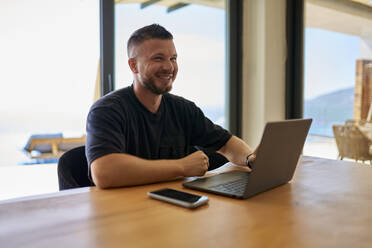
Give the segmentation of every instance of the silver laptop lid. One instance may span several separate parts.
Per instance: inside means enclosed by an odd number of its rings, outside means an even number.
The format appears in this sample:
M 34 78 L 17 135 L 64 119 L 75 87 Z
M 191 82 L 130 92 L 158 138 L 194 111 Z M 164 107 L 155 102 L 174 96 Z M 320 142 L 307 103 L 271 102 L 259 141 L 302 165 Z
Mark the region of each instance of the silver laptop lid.
M 312 121 L 312 119 L 299 119 L 297 120 L 290 120 L 275 122 L 268 122 L 265 127 L 263 135 L 258 149 L 256 158 L 252 166 L 253 169 L 249 177 L 249 178 L 244 195 L 245 198 L 286 183 L 292 179 L 300 156 Z

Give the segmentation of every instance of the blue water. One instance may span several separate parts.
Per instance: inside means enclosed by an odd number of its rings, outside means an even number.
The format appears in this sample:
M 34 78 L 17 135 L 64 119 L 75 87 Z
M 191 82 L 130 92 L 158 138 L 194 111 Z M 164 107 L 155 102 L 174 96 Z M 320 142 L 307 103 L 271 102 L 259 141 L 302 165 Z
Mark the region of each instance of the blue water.
M 44 164 L 54 164 L 58 163 L 58 158 L 41 158 L 39 159 L 30 159 L 26 161 L 24 161 L 18 162 L 18 165 L 27 165 Z
M 334 137 L 332 129 L 332 125 L 335 124 L 340 124 L 344 122 L 343 120 L 348 119 L 346 115 L 346 117 L 342 117 L 340 121 L 329 120 L 325 120 L 323 117 L 321 122 L 319 117 L 305 117 L 308 118 L 313 118 L 313 122 L 309 131 L 309 134 L 312 135 L 319 136 Z M 217 107 L 208 107 L 202 108 L 204 113 L 209 118 L 214 122 L 216 122 L 219 120 L 224 120 L 224 111 L 223 107 L 219 106 Z
M 309 131 L 309 134 L 312 135 L 321 136 L 334 137 L 332 129 L 332 124 L 329 124 L 325 126 L 315 125 L 317 124 L 313 125 L 312 125 Z

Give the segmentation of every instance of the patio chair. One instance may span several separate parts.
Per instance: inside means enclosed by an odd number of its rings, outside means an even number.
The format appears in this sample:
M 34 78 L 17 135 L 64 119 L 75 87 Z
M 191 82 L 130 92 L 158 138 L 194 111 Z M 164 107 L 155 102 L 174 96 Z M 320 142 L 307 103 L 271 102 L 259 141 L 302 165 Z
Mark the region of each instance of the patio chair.
M 342 160 L 342 159 L 347 158 L 353 159 L 356 161 L 370 161 L 371 164 L 372 156 L 369 151 L 371 143 L 361 132 L 355 125 L 347 125 L 333 125 L 333 131 L 339 153 L 338 158 Z
M 41 134 L 31 135 L 26 144 L 23 151 L 26 151 L 30 158 L 33 159 L 59 158 L 63 153 L 73 148 L 80 146 L 85 145 L 86 137 L 85 135 L 81 137 L 67 138 L 63 137 L 62 133 L 57 133 L 53 134 Z
M 345 125 L 351 126 L 354 125 L 363 125 L 367 123 L 367 121 L 362 119 L 357 119 L 359 120 L 353 119 L 349 119 L 345 121 Z

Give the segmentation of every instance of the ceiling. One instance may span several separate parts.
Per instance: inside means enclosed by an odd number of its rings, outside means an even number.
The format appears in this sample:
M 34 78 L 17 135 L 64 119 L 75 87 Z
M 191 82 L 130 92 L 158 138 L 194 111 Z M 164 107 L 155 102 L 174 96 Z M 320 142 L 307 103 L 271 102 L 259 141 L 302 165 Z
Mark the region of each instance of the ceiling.
M 146 7 L 150 6 L 154 4 L 161 5 L 167 7 L 167 12 L 169 12 L 191 4 L 195 4 L 200 5 L 217 8 L 224 9 L 225 9 L 225 0 L 115 0 L 116 5 L 117 4 L 124 3 L 141 3 L 142 7 Z
M 310 27 L 324 29 L 332 31 L 361 37 L 367 39 L 372 39 L 372 1 L 358 0 L 347 1 L 345 0 L 307 0 L 305 7 L 305 26 Z
M 351 1 L 360 3 L 368 6 L 372 7 L 372 0 L 351 0 Z
M 307 27 L 311 27 L 329 30 L 333 31 L 372 39 L 372 0 L 305 0 L 305 24 Z M 194 4 L 223 9 L 225 8 L 225 0 L 115 0 L 115 4 L 121 4 L 136 3 L 141 4 L 140 7 L 143 8 L 149 7 L 154 4 L 166 7 L 166 12 L 171 12 L 191 4 Z
M 201 5 L 218 8 L 224 9 L 225 7 L 225 0 L 115 0 L 115 3 L 139 3 L 144 4 L 147 6 L 154 4 L 160 5 L 168 7 L 180 4 L 196 4 Z M 346 0 L 346 2 L 352 2 L 370 7 L 372 7 L 372 0 Z M 326 2 L 329 0 L 321 0 Z

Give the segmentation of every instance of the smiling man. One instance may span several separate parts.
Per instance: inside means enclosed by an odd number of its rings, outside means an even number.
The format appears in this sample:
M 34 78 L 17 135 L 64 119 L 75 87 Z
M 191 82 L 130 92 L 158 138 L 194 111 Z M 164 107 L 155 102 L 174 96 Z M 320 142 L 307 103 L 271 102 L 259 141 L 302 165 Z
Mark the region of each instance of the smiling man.
M 248 145 L 221 127 L 212 123 L 194 103 L 181 97 L 170 94 L 171 89 L 178 72 L 177 54 L 172 34 L 160 25 L 154 24 L 141 28 L 133 33 L 128 41 L 127 48 L 129 66 L 133 74 L 133 84 L 129 87 L 118 90 L 107 95 L 98 100 L 92 107 L 87 118 L 87 134 L 86 153 L 88 161 L 90 177 L 97 186 L 103 188 L 138 185 L 163 181 L 182 177 L 201 176 L 208 170 L 209 164 L 208 156 L 202 151 L 191 152 L 191 148 L 196 146 L 219 152 L 232 162 L 241 165 L 248 165 L 255 155 Z

